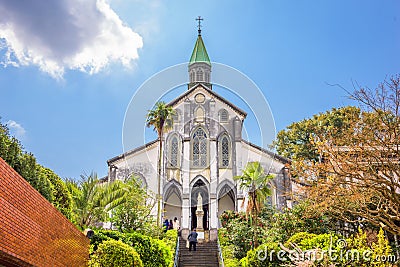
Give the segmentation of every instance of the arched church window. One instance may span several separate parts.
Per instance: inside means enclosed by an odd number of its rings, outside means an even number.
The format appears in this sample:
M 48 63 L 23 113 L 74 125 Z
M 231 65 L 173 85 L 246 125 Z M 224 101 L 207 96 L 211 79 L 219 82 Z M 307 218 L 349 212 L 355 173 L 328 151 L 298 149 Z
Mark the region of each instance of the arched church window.
M 204 110 L 200 107 L 199 106 L 196 110 L 195 115 L 197 123 L 198 122 L 203 122 L 204 120 Z
M 229 167 L 230 157 L 230 151 L 229 140 L 227 136 L 225 135 L 224 134 L 220 140 L 220 165 L 222 168 L 226 168 Z
M 200 70 L 198 70 L 196 74 L 196 81 L 203 81 L 203 72 Z
M 227 122 L 229 118 L 229 114 L 228 114 L 227 110 L 223 109 L 220 111 L 220 122 Z
M 210 78 L 209 75 L 210 77 L 209 73 L 206 72 L 205 75 L 206 79 L 205 77 L 205 80 L 208 84 L 210 82 Z
M 194 132 L 192 142 L 192 165 L 195 167 L 206 167 L 207 165 L 207 136 L 205 132 L 202 128 L 199 128 Z
M 178 161 L 179 149 L 178 138 L 175 136 L 174 136 L 171 141 L 170 152 L 170 166 L 173 167 L 178 167 Z

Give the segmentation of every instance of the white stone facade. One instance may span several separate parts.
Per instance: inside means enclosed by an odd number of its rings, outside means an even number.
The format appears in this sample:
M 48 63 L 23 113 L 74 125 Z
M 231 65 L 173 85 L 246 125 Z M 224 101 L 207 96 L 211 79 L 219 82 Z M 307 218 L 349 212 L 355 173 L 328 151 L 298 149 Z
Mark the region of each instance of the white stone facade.
M 197 205 L 197 198 L 199 191 L 203 197 L 204 223 L 204 229 L 216 229 L 220 226 L 218 216 L 225 210 L 240 210 L 245 208 L 243 205 L 244 193 L 237 187 L 233 177 L 241 174 L 241 170 L 250 161 L 260 161 L 266 171 L 276 176 L 273 182 L 273 194 L 271 198 L 272 204 L 279 208 L 287 205 L 287 194 L 290 190 L 290 181 L 285 166 L 287 160 L 243 140 L 241 135 L 242 127 L 246 114 L 224 100 L 202 84 L 198 84 L 170 104 L 176 111 L 175 122 L 172 130 L 164 134 L 163 141 L 163 151 L 161 189 L 163 200 L 163 216 L 170 219 L 179 218 L 183 229 L 189 229 L 196 226 L 197 222 L 194 218 Z M 135 173 L 142 178 L 146 188 L 156 194 L 158 186 L 157 172 L 158 142 L 155 141 L 109 160 L 109 180 L 124 179 Z M 154 216 L 158 211 L 154 210 Z
M 184 233 L 197 225 L 196 214 L 198 193 L 201 194 L 204 214 L 203 223 L 204 229 L 209 231 L 210 239 L 216 239 L 216 229 L 220 226 L 219 215 L 225 210 L 245 210 L 245 193 L 238 188 L 233 177 L 241 174 L 247 163 L 253 161 L 260 161 L 266 172 L 275 175 L 272 185 L 271 203 L 279 209 L 288 205 L 290 201 L 288 194 L 291 190 L 291 185 L 286 166 L 288 160 L 248 142 L 242 139 L 242 128 L 246 113 L 214 92 L 207 76 L 207 81 L 202 78 L 196 81 L 196 75 L 192 74 L 193 70 L 207 67 L 203 73 L 210 73 L 212 67 L 203 62 L 196 62 L 189 65 L 190 84 L 188 90 L 169 104 L 176 112 L 172 130 L 164 134 L 162 141 L 163 145 L 162 171 L 160 188 L 163 202 L 162 216 L 169 219 L 176 217 L 180 220 Z M 156 140 L 109 160 L 109 180 L 124 179 L 133 174 L 140 176 L 148 190 L 157 193 L 158 189 L 157 166 L 159 145 Z M 152 213 L 157 217 L 157 210 Z

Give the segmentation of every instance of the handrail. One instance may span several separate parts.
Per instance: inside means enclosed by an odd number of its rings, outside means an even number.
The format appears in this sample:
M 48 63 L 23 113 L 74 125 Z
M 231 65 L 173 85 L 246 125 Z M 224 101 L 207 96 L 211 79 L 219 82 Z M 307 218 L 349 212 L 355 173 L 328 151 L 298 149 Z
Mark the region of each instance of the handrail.
M 176 249 L 175 253 L 174 266 L 174 267 L 178 267 L 179 263 L 179 242 L 180 244 L 179 240 L 180 238 L 178 235 L 177 240 Z
M 219 261 L 219 267 L 224 267 L 224 262 L 222 252 L 221 246 L 220 248 L 219 238 L 217 238 L 218 251 Z

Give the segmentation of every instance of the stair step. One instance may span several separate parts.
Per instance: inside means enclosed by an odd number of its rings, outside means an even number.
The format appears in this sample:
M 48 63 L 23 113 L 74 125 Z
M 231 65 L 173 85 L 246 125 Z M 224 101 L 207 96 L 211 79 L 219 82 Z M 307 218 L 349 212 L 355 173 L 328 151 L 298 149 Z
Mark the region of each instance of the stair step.
M 196 247 L 196 251 L 190 251 L 186 246 L 186 240 L 180 239 L 179 260 L 179 267 L 219 267 L 218 256 L 218 247 L 217 242 L 213 241 L 208 242 L 198 243 Z

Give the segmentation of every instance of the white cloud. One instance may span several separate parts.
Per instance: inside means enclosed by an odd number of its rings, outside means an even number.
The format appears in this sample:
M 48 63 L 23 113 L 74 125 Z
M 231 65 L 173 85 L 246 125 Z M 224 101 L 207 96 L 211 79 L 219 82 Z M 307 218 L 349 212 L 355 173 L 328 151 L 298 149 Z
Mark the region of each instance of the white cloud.
M 13 135 L 19 139 L 23 139 L 25 136 L 26 130 L 18 123 L 12 120 L 9 120 L 6 124 L 8 128 L 9 128 Z
M 65 69 L 75 69 L 92 74 L 98 72 L 112 62 L 119 62 L 129 68 L 133 59 L 138 59 L 138 50 L 143 46 L 142 37 L 122 22 L 118 15 L 114 12 L 105 0 L 70 0 L 10 1 L 0 0 L 0 39 L 1 65 L 22 66 L 35 65 L 55 78 L 62 78 Z

